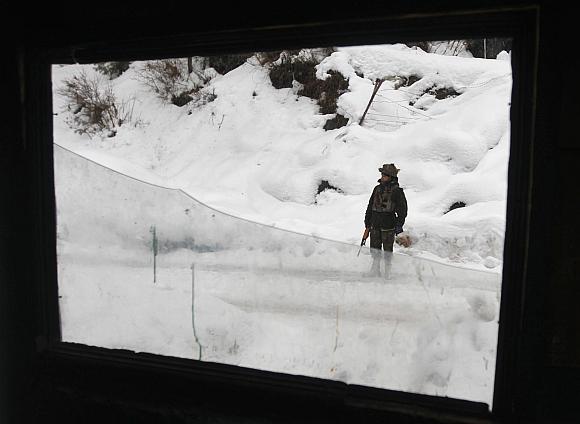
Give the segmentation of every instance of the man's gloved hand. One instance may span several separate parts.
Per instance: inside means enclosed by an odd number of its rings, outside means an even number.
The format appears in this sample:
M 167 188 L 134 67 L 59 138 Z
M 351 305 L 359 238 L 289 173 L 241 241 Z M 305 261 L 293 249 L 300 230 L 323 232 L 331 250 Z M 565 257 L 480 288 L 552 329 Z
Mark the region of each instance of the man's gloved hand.
M 403 232 L 403 230 L 402 225 L 398 224 L 395 224 L 395 233 L 396 235 L 401 234 L 399 233 Z

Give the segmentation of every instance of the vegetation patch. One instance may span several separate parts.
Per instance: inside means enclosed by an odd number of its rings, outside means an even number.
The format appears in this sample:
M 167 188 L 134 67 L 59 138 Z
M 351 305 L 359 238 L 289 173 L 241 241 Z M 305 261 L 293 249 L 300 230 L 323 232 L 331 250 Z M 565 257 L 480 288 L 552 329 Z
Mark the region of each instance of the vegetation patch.
M 193 100 L 193 98 L 190 94 L 186 92 L 179 93 L 181 94 L 171 96 L 171 103 L 179 107 L 186 105 L 188 103 Z
M 325 114 L 329 114 L 336 113 L 337 109 L 337 101 L 340 96 L 348 90 L 348 81 L 339 72 L 332 70 L 328 71 L 329 77 L 324 80 L 317 79 L 314 72 L 314 78 L 307 77 L 303 83 L 303 87 L 298 93 L 298 94 L 317 100 L 317 102 L 320 107 L 320 113 Z
M 146 62 L 143 66 L 136 70 L 137 79 L 143 84 L 148 87 L 154 92 L 165 102 L 174 104 L 179 107 L 183 106 L 195 98 L 192 94 L 196 93 L 209 82 L 210 77 L 205 76 L 202 69 L 197 69 L 193 67 L 193 62 L 190 57 L 189 59 L 170 59 L 150 61 Z
M 447 213 L 455 209 L 461 208 L 466 206 L 466 203 L 462 201 L 459 201 L 455 202 L 451 205 L 446 213 Z
M 253 54 L 234 54 L 230 55 L 210 56 L 207 60 L 207 66 L 215 69 L 219 73 L 223 75 L 237 68 L 245 63 Z
M 292 88 L 294 79 L 294 65 L 288 57 L 282 56 L 279 62 L 271 64 L 269 72 L 269 76 L 272 84 L 276 89 L 287 88 Z
M 271 64 L 279 59 L 281 54 L 284 51 L 278 50 L 280 51 L 273 51 L 257 52 L 255 56 L 256 56 L 257 59 L 261 66 L 266 66 Z
M 412 85 L 421 79 L 422 78 L 416 75 L 411 75 L 409 76 L 402 76 L 401 78 L 402 82 L 401 83 L 401 87 L 408 87 Z
M 133 111 L 134 101 L 120 101 L 115 96 L 110 82 L 104 82 L 97 76 L 90 78 L 84 71 L 63 81 L 63 85 L 55 92 L 65 98 L 67 110 L 71 112 L 71 118 L 67 119 L 67 123 L 75 132 L 92 136 L 105 133 L 109 137 L 115 136 L 118 128 L 122 125 L 133 121 Z
M 487 38 L 485 39 L 469 39 L 463 40 L 466 48 L 474 57 L 495 59 L 501 51 L 512 51 L 512 42 L 511 38 Z
M 318 186 L 317 191 L 317 195 L 327 190 L 333 190 L 337 192 L 342 193 L 342 190 L 336 187 L 331 185 L 327 180 L 321 180 Z
M 307 97 L 317 101 L 320 108 L 320 113 L 325 114 L 332 114 L 337 112 L 337 100 L 340 95 L 347 91 L 348 87 L 348 80 L 338 72 L 333 70 L 328 71 L 329 76 L 323 80 L 316 78 L 316 67 L 320 62 L 322 56 L 332 54 L 332 49 L 324 49 L 317 55 L 313 53 L 309 54 L 293 56 L 287 51 L 281 53 L 278 61 L 271 64 L 269 74 L 272 85 L 276 88 L 292 88 L 295 81 L 301 84 L 298 95 Z
M 458 96 L 462 93 L 457 92 L 453 87 L 432 86 L 425 90 L 414 98 L 409 101 L 409 106 L 414 106 L 423 96 L 428 95 L 433 96 L 437 100 L 443 100 L 449 98 L 453 98 Z
M 337 113 L 335 117 L 331 119 L 327 120 L 323 128 L 326 131 L 335 129 L 343 127 L 347 125 L 349 121 L 349 119 L 340 114 Z
M 430 94 L 434 95 L 436 99 L 441 100 L 448 98 L 452 98 L 457 96 L 460 95 L 453 87 L 433 87 L 427 92 Z
M 120 61 L 118 62 L 107 62 L 99 63 L 95 65 L 95 69 L 100 73 L 106 76 L 111 80 L 117 78 L 127 70 L 129 69 L 131 62 L 125 61 Z
M 428 41 L 416 41 L 414 42 L 410 42 L 404 43 L 410 48 L 417 47 L 424 51 L 425 52 L 430 52 L 431 47 L 431 43 Z

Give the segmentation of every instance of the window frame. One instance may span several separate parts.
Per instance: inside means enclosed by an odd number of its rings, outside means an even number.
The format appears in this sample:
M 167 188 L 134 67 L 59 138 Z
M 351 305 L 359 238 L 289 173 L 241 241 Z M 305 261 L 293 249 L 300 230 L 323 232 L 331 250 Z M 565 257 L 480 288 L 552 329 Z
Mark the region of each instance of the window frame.
M 88 388 L 91 384 L 100 385 L 100 373 L 122 375 L 136 386 L 148 378 L 159 379 L 168 396 L 175 386 L 198 393 L 198 384 L 209 386 L 207 398 L 219 404 L 225 392 L 248 399 L 257 394 L 272 396 L 272 404 L 283 408 L 293 402 L 302 402 L 322 413 L 332 406 L 335 410 L 367 416 L 383 413 L 405 416 L 443 417 L 453 423 L 468 417 L 487 422 L 510 417 L 515 413 L 519 374 L 523 368 L 518 363 L 518 349 L 525 326 L 522 320 L 525 289 L 529 235 L 532 159 L 534 141 L 536 81 L 538 49 L 538 8 L 531 6 L 487 10 L 469 10 L 462 12 L 429 13 L 303 24 L 127 38 L 122 40 L 105 39 L 74 45 L 47 46 L 27 50 L 21 60 L 25 121 L 22 125 L 28 152 L 26 172 L 32 175 L 32 191 L 36 208 L 34 227 L 39 239 L 34 251 L 36 265 L 32 267 L 38 311 L 37 352 L 46 373 L 54 379 L 78 379 L 81 368 Z M 493 407 L 490 413 L 484 403 L 346 384 L 341 382 L 149 354 L 80 345 L 61 341 L 58 293 L 56 238 L 56 209 L 54 192 L 51 66 L 58 63 L 92 63 L 102 61 L 155 59 L 335 45 L 340 46 L 485 37 L 511 37 L 513 41 L 512 60 L 513 83 L 510 113 L 511 129 L 504 258 Z

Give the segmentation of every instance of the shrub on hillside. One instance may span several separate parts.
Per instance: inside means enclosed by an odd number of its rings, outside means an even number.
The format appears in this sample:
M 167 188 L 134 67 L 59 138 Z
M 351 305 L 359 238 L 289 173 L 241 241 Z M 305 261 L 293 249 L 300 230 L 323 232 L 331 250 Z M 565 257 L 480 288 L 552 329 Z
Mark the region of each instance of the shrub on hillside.
M 255 56 L 262 67 L 263 66 L 269 66 L 273 64 L 279 60 L 282 56 L 286 59 L 293 56 L 297 56 L 300 52 L 300 50 L 275 50 L 277 51 L 272 51 L 256 52 Z
M 269 65 L 271 64 L 279 59 L 282 52 L 283 51 L 266 51 L 264 52 L 258 52 L 255 54 L 256 58 L 262 67 L 263 66 Z
M 431 43 L 428 41 L 417 41 L 415 42 L 409 42 L 405 43 L 409 48 L 417 47 L 424 51 L 425 52 L 430 52 L 431 47 Z
M 269 69 L 269 77 L 273 86 L 277 89 L 286 88 L 292 88 L 294 79 L 294 73 L 293 69 L 294 65 L 290 56 L 281 52 L 279 59 L 275 62 L 271 63 Z
M 337 109 L 337 101 L 340 96 L 348 90 L 348 81 L 340 72 L 329 70 L 330 77 L 323 81 L 323 92 L 319 102 L 320 107 L 323 114 L 335 113 Z
M 214 90 L 210 91 L 206 90 L 199 90 L 192 94 L 192 100 L 188 102 L 188 114 L 191 115 L 194 109 L 202 106 L 209 103 L 213 102 L 217 97 Z
M 443 100 L 443 99 L 456 97 L 461 94 L 459 93 L 452 87 L 434 87 L 428 92 L 433 95 L 434 95 L 437 100 Z
M 237 68 L 246 62 L 248 58 L 252 57 L 252 54 L 233 54 L 229 55 L 211 56 L 207 58 L 207 66 L 214 68 L 220 74 L 224 75 L 232 70 Z
M 347 125 L 349 121 L 349 119 L 342 115 L 337 113 L 335 117 L 327 120 L 323 128 L 325 131 L 336 129 L 343 127 Z
M 487 38 L 485 39 L 469 39 L 465 40 L 466 49 L 470 51 L 474 57 L 482 58 L 495 59 L 502 50 L 508 51 L 512 50 L 512 40 L 509 38 Z
M 269 74 L 271 82 L 275 88 L 291 88 L 294 80 L 304 85 L 316 80 L 316 67 L 325 56 L 329 54 L 330 50 L 320 50 L 299 51 L 293 50 L 284 51 L 279 53 L 279 58 L 269 64 Z
M 95 69 L 102 74 L 106 76 L 111 80 L 116 78 L 120 76 L 124 72 L 129 69 L 131 62 L 123 61 L 118 62 L 107 62 L 99 63 L 95 65 Z
M 118 127 L 133 120 L 133 110 L 134 100 L 130 102 L 120 101 L 114 95 L 111 84 L 103 81 L 97 76 L 91 78 L 83 72 L 63 81 L 63 86 L 55 91 L 66 99 L 67 109 L 73 114 L 67 123 L 75 132 L 92 136 L 105 132 L 110 138 L 116 134 Z
M 188 67 L 188 59 L 165 59 L 145 62 L 141 67 L 136 70 L 137 79 L 142 83 L 151 89 L 165 102 L 174 104 L 178 106 L 183 106 L 193 99 L 192 94 L 196 92 L 208 82 L 209 78 L 200 71 L 193 70 L 190 74 Z
M 408 76 L 395 76 L 395 77 L 391 79 L 394 80 L 394 84 L 393 88 L 398 89 L 402 87 L 409 87 L 422 78 L 416 75 L 410 75 Z
M 321 49 L 293 56 L 282 53 L 279 60 L 271 64 L 269 73 L 271 82 L 275 88 L 291 88 L 294 80 L 302 85 L 297 94 L 316 100 L 320 107 L 320 113 L 325 114 L 329 114 L 336 113 L 338 97 L 346 91 L 348 87 L 348 82 L 339 72 L 332 70 L 328 72 L 329 76 L 323 80 L 316 78 L 316 67 L 322 59 L 333 52 L 333 49 Z

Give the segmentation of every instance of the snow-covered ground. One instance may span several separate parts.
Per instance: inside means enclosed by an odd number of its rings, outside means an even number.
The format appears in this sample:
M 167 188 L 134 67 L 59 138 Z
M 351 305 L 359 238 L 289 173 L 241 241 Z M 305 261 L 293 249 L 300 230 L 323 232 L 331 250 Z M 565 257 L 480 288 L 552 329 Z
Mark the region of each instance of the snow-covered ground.
M 332 115 L 320 115 L 314 100 L 296 95 L 296 89 L 274 89 L 265 68 L 252 60 L 225 75 L 214 78 L 204 90 L 218 95 L 214 101 L 194 109 L 164 104 L 135 78 L 137 63 L 113 82 L 114 91 L 120 99 L 136 99 L 133 115 L 141 120 L 139 127 L 121 126 L 114 138 L 90 138 L 75 133 L 66 125 L 63 98 L 55 95 L 55 143 L 126 174 L 168 187 L 179 188 L 201 201 L 221 211 L 280 228 L 351 243 L 358 243 L 362 233 L 364 212 L 381 164 L 393 162 L 400 168 L 399 179 L 411 206 L 405 228 L 414 239 L 417 253 L 429 253 L 447 262 L 468 263 L 470 267 L 499 266 L 502 259 L 509 144 L 509 108 L 511 89 L 511 69 L 509 61 L 443 56 L 395 45 L 340 48 L 317 67 L 320 78 L 332 69 L 340 71 L 349 81 L 349 90 L 338 99 L 338 112 L 351 119 L 348 126 L 325 132 L 322 127 Z M 374 77 L 422 76 L 414 85 L 394 89 L 396 80 L 385 80 L 362 127 L 358 123 L 372 93 Z M 97 72 L 91 66 L 53 67 L 55 90 L 67 78 L 83 69 L 90 74 Z M 433 85 L 451 87 L 462 94 L 456 97 L 440 100 L 422 91 Z M 323 179 L 341 191 L 327 190 L 317 196 L 317 187 Z M 463 202 L 467 206 L 447 212 L 455 202 Z
M 320 115 L 315 101 L 297 95 L 297 88 L 274 89 L 264 68 L 253 58 L 232 72 L 214 77 L 204 90 L 217 94 L 216 100 L 198 107 L 165 105 L 134 78 L 140 62 L 112 82 L 115 93 L 123 99 L 135 98 L 134 113 L 141 124 L 121 126 L 114 138 L 88 138 L 69 129 L 63 98 L 54 95 L 55 172 L 58 216 L 59 283 L 64 341 L 136 350 L 340 380 L 352 383 L 491 402 L 494 370 L 505 217 L 511 83 L 509 56 L 491 60 L 433 55 L 401 45 L 340 48 L 317 67 L 319 78 L 336 69 L 349 80 L 349 90 L 338 99 L 338 112 L 350 119 L 348 126 L 326 132 L 322 127 L 332 115 Z M 357 256 L 366 205 L 382 164 L 392 162 L 400 169 L 399 180 L 407 196 L 410 211 L 404 228 L 414 240 L 413 248 L 396 247 L 392 281 L 361 277 L 371 261 L 367 247 Z M 54 89 L 77 71 L 95 72 L 90 66 L 54 66 Z M 374 78 L 386 78 L 362 126 L 358 124 L 372 91 Z M 439 100 L 424 91 L 432 86 L 452 88 L 460 95 Z M 397 77 L 417 76 L 415 84 L 397 88 Z M 159 245 L 154 272 L 152 246 L 153 229 Z M 339 189 L 316 193 L 322 179 Z M 467 206 L 448 211 L 458 201 Z

